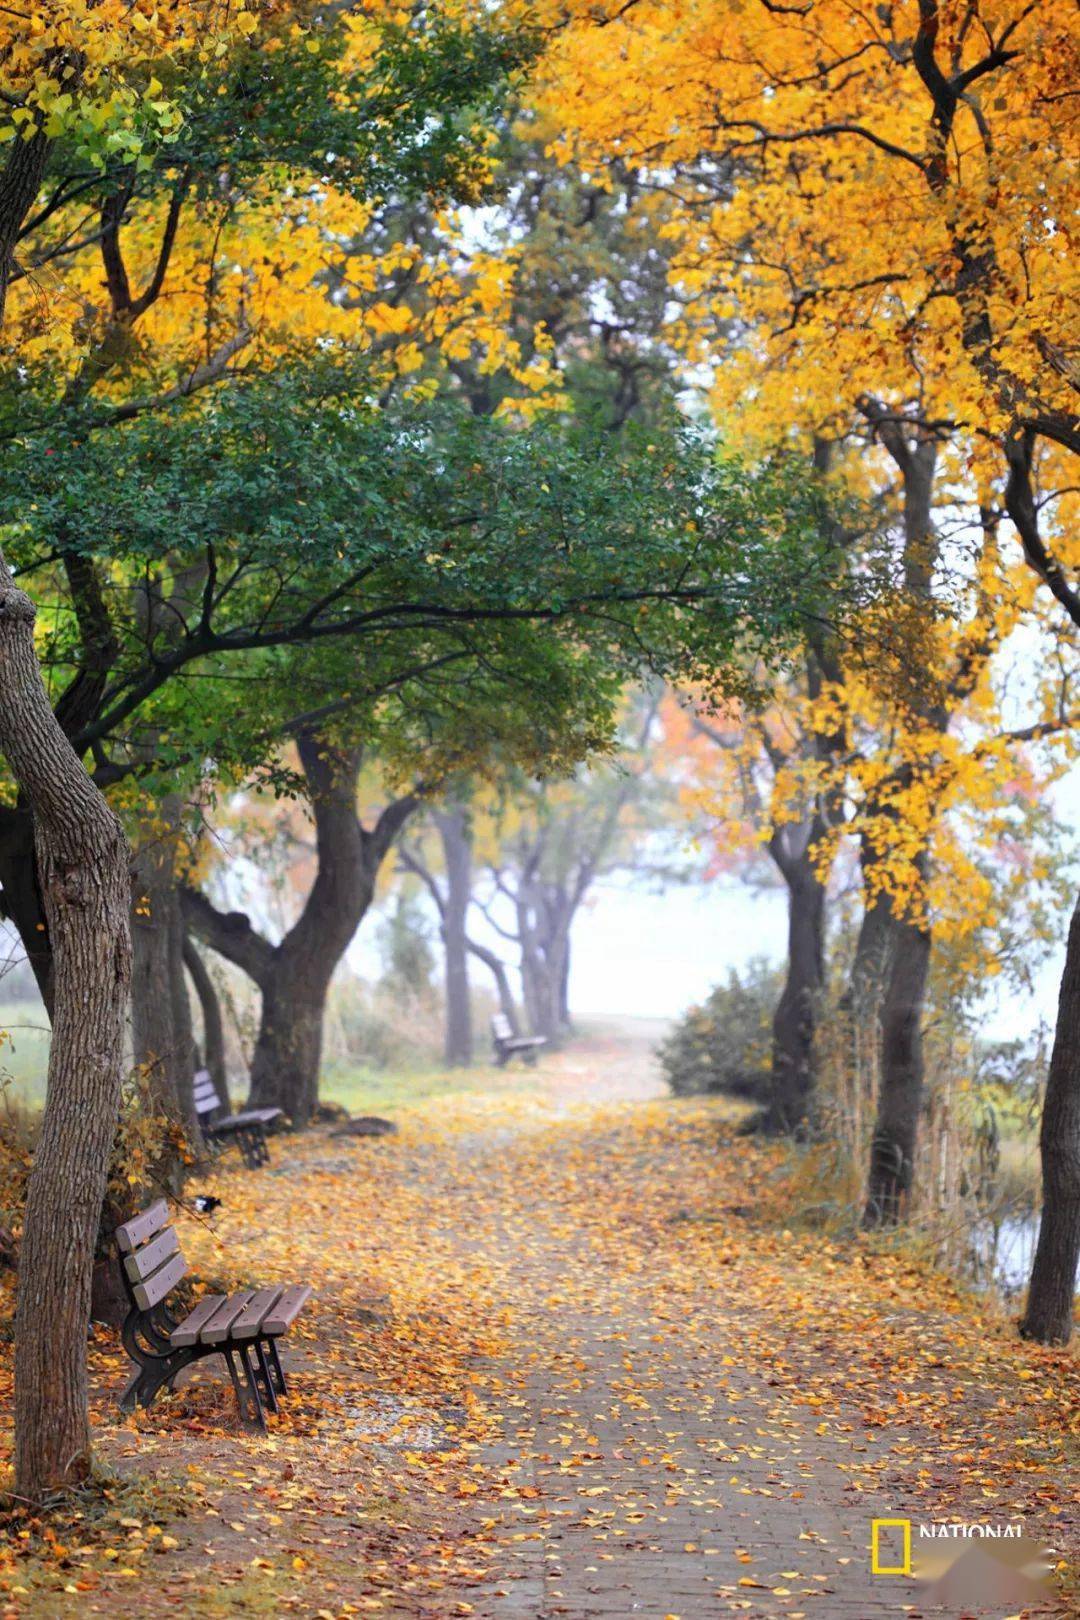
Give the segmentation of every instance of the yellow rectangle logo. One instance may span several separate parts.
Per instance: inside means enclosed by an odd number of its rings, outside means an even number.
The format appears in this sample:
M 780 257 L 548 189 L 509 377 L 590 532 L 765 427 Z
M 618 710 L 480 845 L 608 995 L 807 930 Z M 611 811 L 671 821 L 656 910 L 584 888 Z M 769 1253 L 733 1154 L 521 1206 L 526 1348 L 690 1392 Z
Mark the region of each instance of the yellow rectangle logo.
M 873 1575 L 911 1575 L 911 1520 L 896 1518 L 873 1519 L 871 1527 L 871 1569 Z M 881 1561 L 880 1546 L 881 1533 L 883 1529 L 899 1529 L 902 1534 L 902 1546 L 903 1560 L 901 1564 L 883 1565 Z

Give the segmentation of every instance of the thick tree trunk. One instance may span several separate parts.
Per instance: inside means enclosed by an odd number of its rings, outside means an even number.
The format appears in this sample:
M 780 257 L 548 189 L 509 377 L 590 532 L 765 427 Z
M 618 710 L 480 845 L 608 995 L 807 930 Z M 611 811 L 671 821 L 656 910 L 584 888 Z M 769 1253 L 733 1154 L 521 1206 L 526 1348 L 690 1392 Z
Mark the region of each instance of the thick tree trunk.
M 0 563 L 0 747 L 34 814 L 37 867 L 53 952 L 54 1010 L 46 1103 L 29 1183 L 19 1267 L 15 1361 L 15 1492 L 30 1503 L 87 1475 L 92 1460 L 87 1400 L 86 1345 L 94 1255 L 121 1092 L 123 1026 L 130 970 L 128 849 L 120 824 L 88 777 L 53 715 L 33 651 L 33 607 Z
M 893 941 L 892 914 L 888 898 L 882 893 L 864 908 L 847 986 L 840 1003 L 840 1014 L 846 1026 L 848 1057 L 853 1073 L 857 1073 L 868 1041 L 878 1040 L 882 998 L 888 973 L 889 950 Z
M 467 915 L 472 897 L 472 856 L 466 812 L 460 807 L 435 812 L 434 819 L 441 839 L 446 877 L 446 890 L 440 918 L 445 960 L 445 1026 L 444 1059 L 447 1066 L 467 1066 L 473 1060 L 473 1039 L 466 927 Z
M 568 1027 L 563 1015 L 568 1002 L 568 984 L 570 935 L 577 903 L 563 887 L 534 878 L 522 884 L 517 897 L 518 936 L 521 950 L 520 967 L 524 1004 L 532 1033 L 554 1043 L 562 1038 Z
M 7 291 L 14 265 L 15 250 L 23 223 L 37 196 L 43 179 L 52 143 L 51 139 L 39 130 L 27 140 L 17 138 L 10 144 L 6 161 L 0 174 L 0 326 L 3 322 Z M 72 57 L 69 64 L 74 67 L 77 59 Z M 71 85 L 74 90 L 75 81 L 72 77 Z
M 298 1128 L 308 1125 L 318 1105 L 324 1013 L 331 977 L 344 948 L 336 950 L 324 944 L 312 959 L 292 950 L 277 954 L 273 968 L 262 984 L 262 1009 L 250 1075 L 249 1107 L 280 1107 Z M 358 927 L 367 905 L 351 913 Z
M 867 1228 L 896 1224 L 903 1212 L 912 1186 L 924 1084 L 923 1025 L 932 943 L 929 928 L 919 921 L 893 917 L 888 955 L 888 967 L 881 1009 L 881 1067 L 877 1114 L 871 1148 L 867 1201 L 863 1221 Z M 927 862 L 923 857 L 918 863 L 925 888 Z
M 212 1078 L 217 1091 L 223 1100 L 228 1097 L 228 1083 L 225 1056 L 224 1026 L 219 996 L 210 973 L 201 955 L 185 931 L 182 949 L 183 964 L 188 972 L 200 1006 L 202 1019 L 202 1059 Z
M 522 952 L 521 970 L 523 995 L 531 1032 L 553 1043 L 558 1042 L 564 1033 L 560 1012 L 561 1002 L 561 961 L 557 952 L 557 942 L 550 942 L 549 947 L 542 951 L 533 947 Z
M 155 1105 L 166 1118 L 180 1124 L 193 1141 L 198 1141 L 198 1122 L 194 1111 L 192 1077 L 193 1041 L 182 963 L 184 926 L 175 876 L 175 830 L 179 817 L 179 803 L 167 801 L 162 807 L 162 820 L 143 839 L 132 861 L 132 1040 L 134 1061 L 147 1072 Z
M 1072 1333 L 1080 1247 L 1080 899 L 1071 920 L 1064 971 L 1060 987 L 1057 1023 L 1041 1123 L 1040 1143 L 1043 1183 L 1043 1208 L 1026 1309 L 1019 1329 L 1024 1336 L 1048 1344 L 1066 1344 Z
M 815 1039 L 825 975 L 824 943 L 826 906 L 825 890 L 816 877 L 808 853 L 788 866 L 788 945 L 786 982 L 773 1018 L 769 1125 L 787 1133 L 805 1124 L 810 1111 L 815 1079 Z

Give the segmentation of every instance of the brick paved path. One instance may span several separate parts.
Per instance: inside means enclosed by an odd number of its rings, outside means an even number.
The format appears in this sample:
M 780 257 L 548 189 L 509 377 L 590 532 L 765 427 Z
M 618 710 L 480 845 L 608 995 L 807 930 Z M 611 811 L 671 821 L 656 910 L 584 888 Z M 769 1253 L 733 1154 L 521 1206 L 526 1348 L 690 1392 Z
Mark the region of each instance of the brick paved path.
M 493 1371 L 507 1392 L 503 1436 L 486 1454 L 518 1497 L 475 1500 L 476 1535 L 493 1574 L 483 1584 L 445 1595 L 438 1617 L 470 1612 L 477 1620 L 695 1620 L 723 1614 L 814 1620 L 875 1620 L 879 1616 L 1012 1616 L 1019 1606 L 919 1605 L 924 1589 L 904 1577 L 872 1576 L 868 1550 L 874 1517 L 928 1519 L 936 1503 L 915 1485 L 914 1470 L 935 1457 L 913 1456 L 901 1422 L 868 1430 L 854 1408 L 825 1424 L 813 1407 L 792 1403 L 789 1386 L 822 1375 L 822 1355 L 843 1357 L 843 1342 L 809 1343 L 781 1301 L 749 1304 L 734 1272 L 727 1287 L 687 1266 L 671 1272 L 653 1221 L 637 1225 L 619 1190 L 620 1241 L 612 1245 L 603 1143 L 584 1151 L 565 1134 L 571 1172 L 561 1181 L 557 1161 L 524 1230 L 519 1222 L 504 1233 L 506 1260 L 494 1283 L 512 1318 L 511 1347 Z M 514 1183 L 514 1165 L 476 1145 L 475 1176 Z M 947 1518 L 1001 1518 L 983 1500 L 951 1505 Z M 904 1310 L 914 1340 L 936 1330 L 913 1303 Z M 778 1356 L 784 1378 L 763 1362 L 762 1347 Z M 677 1202 L 679 1162 L 668 1165 Z

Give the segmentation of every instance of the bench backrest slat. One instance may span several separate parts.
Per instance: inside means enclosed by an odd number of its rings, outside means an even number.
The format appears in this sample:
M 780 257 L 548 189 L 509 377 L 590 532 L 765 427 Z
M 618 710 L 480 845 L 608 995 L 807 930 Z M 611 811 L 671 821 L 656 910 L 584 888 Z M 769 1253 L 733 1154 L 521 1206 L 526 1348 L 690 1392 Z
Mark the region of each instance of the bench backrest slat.
M 160 1199 L 139 1215 L 117 1227 L 114 1235 L 117 1246 L 121 1253 L 126 1254 L 132 1252 L 142 1244 L 147 1242 L 168 1225 L 169 1218 L 168 1205 L 164 1199 Z
M 155 1238 L 136 1251 L 125 1256 L 124 1264 L 129 1279 L 133 1282 L 139 1282 L 148 1278 L 173 1255 L 179 1251 L 179 1240 L 174 1228 L 168 1226 Z
M 176 1253 L 151 1275 L 144 1280 L 133 1285 L 132 1292 L 136 1302 L 141 1309 L 145 1311 L 160 1303 L 187 1273 L 187 1264 L 182 1254 Z
M 194 1074 L 194 1100 L 197 1113 L 203 1114 L 222 1108 L 223 1104 L 209 1071 L 202 1068 Z

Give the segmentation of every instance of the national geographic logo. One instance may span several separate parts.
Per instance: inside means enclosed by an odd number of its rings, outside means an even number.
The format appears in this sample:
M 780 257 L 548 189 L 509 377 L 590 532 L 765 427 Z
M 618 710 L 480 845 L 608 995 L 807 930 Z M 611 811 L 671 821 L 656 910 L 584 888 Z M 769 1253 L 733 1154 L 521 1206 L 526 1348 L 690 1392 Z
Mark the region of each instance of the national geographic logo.
M 870 1548 L 872 1575 L 913 1578 L 924 1587 L 924 1602 L 1024 1606 L 1045 1598 L 1052 1561 L 1047 1549 L 1025 1536 L 1019 1523 L 916 1523 L 900 1517 L 872 1520 Z

